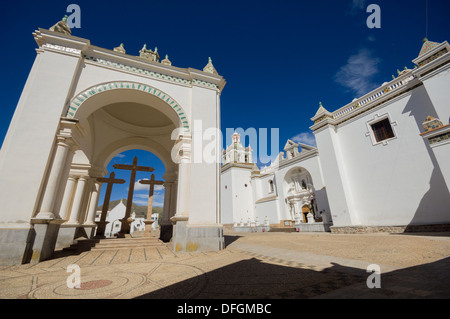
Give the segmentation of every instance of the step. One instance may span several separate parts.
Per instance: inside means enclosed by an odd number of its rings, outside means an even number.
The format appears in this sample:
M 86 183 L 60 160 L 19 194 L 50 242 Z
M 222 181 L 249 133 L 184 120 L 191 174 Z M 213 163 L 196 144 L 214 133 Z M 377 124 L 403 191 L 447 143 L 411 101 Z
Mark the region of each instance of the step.
M 166 245 L 156 237 L 141 237 L 139 238 L 117 238 L 95 239 L 81 239 L 76 242 L 69 247 L 62 249 L 66 251 L 104 250 L 119 249 L 142 248 L 161 247 Z
M 100 239 L 99 238 L 98 243 L 134 243 L 145 242 L 160 241 L 160 239 L 156 237 L 141 237 L 137 238 L 112 238 Z
M 128 249 L 148 248 L 161 247 L 165 247 L 166 245 L 162 243 L 158 243 L 160 244 L 154 244 L 136 245 L 120 245 L 112 246 L 114 245 L 106 246 L 96 246 L 91 248 L 91 251 L 102 250 L 109 250 Z
M 296 232 L 296 228 L 294 227 L 271 227 L 269 231 L 270 232 Z

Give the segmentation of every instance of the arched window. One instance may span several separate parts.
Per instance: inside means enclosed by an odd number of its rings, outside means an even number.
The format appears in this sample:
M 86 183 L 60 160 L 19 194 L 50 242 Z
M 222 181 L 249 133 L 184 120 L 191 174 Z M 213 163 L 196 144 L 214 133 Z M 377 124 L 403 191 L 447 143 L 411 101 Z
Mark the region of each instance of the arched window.
M 301 186 L 302 184 L 302 189 L 307 189 L 306 183 L 305 180 L 302 180 Z
M 273 193 L 274 191 L 274 189 L 273 180 L 269 180 L 269 193 Z

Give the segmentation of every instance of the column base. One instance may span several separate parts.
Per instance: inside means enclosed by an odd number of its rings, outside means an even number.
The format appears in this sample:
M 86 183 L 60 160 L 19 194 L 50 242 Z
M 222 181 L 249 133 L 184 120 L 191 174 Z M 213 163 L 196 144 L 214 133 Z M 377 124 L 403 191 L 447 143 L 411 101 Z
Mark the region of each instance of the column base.
M 110 222 L 108 221 L 96 221 L 97 228 L 95 236 L 95 238 L 106 238 L 105 235 L 106 225 Z
M 133 218 L 129 217 L 127 218 L 120 219 L 121 225 L 121 230 L 119 231 L 118 238 L 129 238 L 132 236 L 130 235 L 131 229 L 131 225 L 134 220 Z
M 167 243 L 171 241 L 173 234 L 173 225 L 171 224 L 160 224 L 160 235 L 159 239 L 164 242 Z
M 52 257 L 55 247 L 57 239 L 60 226 L 66 220 L 58 219 L 46 219 L 34 218 L 30 220 L 33 225 L 35 234 L 34 241 L 32 247 L 32 253 L 30 263 L 37 263 L 48 259 Z
M 77 227 L 77 225 L 72 225 L 62 224 L 60 228 L 58 234 L 57 240 L 55 248 L 60 249 L 68 247 L 74 243 L 75 235 Z
M 208 251 L 218 251 L 225 248 L 223 233 L 223 225 L 189 225 L 188 221 L 184 221 L 178 220 L 173 227 L 173 235 L 172 242 L 173 250 L 177 252 Z
M 144 220 L 145 227 L 145 231 L 144 232 L 143 237 L 152 237 L 152 233 L 153 229 L 152 224 L 155 222 L 151 220 Z
M 0 265 L 17 265 L 28 262 L 31 258 L 31 249 L 35 235 L 32 225 L 24 222 L 25 223 L 5 223 L 0 226 Z

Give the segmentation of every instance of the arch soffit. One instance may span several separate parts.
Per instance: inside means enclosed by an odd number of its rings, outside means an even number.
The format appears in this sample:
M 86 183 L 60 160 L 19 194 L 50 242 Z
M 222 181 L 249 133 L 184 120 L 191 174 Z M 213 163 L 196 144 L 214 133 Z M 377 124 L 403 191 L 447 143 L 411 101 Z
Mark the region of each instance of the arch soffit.
M 291 183 L 291 177 L 297 173 L 300 169 L 301 171 L 299 174 L 303 176 L 307 176 L 314 186 L 314 180 L 310 172 L 304 167 L 300 166 L 296 166 L 294 167 L 293 167 L 286 172 L 283 179 L 283 183 L 286 187 L 287 186 Z
M 80 93 L 72 99 L 66 114 L 66 118 L 74 118 L 88 100 L 94 96 L 104 92 L 122 90 L 133 90 L 150 94 L 162 101 L 173 109 L 176 113 L 179 119 L 180 126 L 182 127 L 183 134 L 190 135 L 190 125 L 186 114 L 184 110 L 180 105 L 180 104 L 167 94 L 151 86 L 135 82 L 125 81 L 116 81 L 114 82 L 110 82 L 94 86 L 87 89 Z
M 152 153 L 158 157 L 164 165 L 166 172 L 176 171 L 178 165 L 172 161 L 171 154 L 161 145 L 155 142 L 142 137 L 130 137 L 120 140 L 116 141 L 104 147 L 102 151 L 96 156 L 95 162 L 96 166 L 106 168 L 109 163 L 116 155 L 128 150 L 137 149 L 145 150 Z

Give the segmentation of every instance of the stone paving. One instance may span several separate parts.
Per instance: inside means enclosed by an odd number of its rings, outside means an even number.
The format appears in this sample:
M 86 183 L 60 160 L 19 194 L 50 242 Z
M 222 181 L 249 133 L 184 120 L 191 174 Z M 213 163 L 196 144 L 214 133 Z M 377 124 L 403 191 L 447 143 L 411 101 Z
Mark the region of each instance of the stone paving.
M 166 299 L 262 299 L 345 298 L 349 299 L 394 298 L 439 298 L 448 299 L 450 295 L 450 233 L 418 234 L 387 234 L 347 235 L 323 233 L 238 233 L 226 232 L 227 249 L 217 252 L 174 253 L 167 245 L 141 248 L 137 247 L 122 249 L 94 250 L 73 253 L 69 255 L 58 252 L 53 259 L 41 263 L 12 266 L 0 266 L 0 298 L 5 299 Z M 371 264 L 378 264 L 381 269 L 381 288 L 368 289 L 366 282 L 369 274 L 366 267 Z M 70 265 L 80 266 L 81 287 L 69 288 L 67 282 L 70 275 Z

